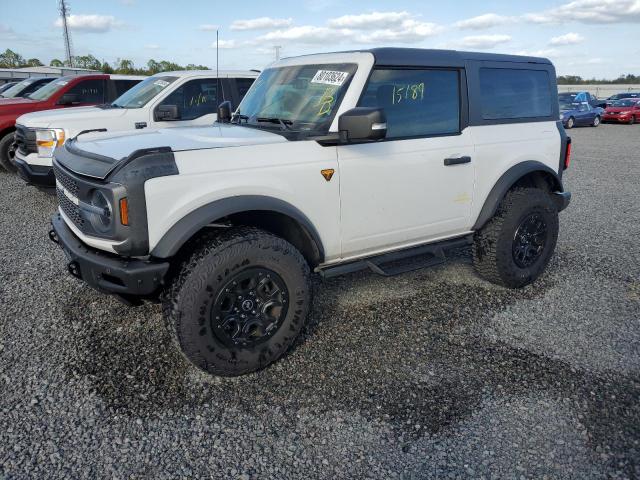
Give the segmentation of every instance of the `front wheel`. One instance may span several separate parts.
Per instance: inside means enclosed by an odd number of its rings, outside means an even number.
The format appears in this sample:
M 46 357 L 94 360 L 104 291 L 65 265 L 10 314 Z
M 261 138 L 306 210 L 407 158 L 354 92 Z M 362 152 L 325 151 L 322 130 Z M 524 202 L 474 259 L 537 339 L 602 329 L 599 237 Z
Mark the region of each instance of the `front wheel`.
M 0 138 L 0 166 L 6 170 L 10 172 L 15 172 L 16 170 L 15 166 L 12 160 L 12 157 L 14 153 L 12 146 L 14 142 L 14 133 L 12 132 Z
M 575 125 L 575 119 L 572 117 L 571 117 L 567 120 L 566 124 L 566 128 L 568 129 L 572 129 Z
M 285 240 L 259 229 L 243 227 L 228 230 L 221 234 L 202 237 L 193 248 L 193 252 L 180 266 L 175 279 L 165 295 L 163 309 L 168 327 L 183 354 L 195 365 L 216 376 L 237 376 L 264 368 L 287 351 L 305 325 L 311 302 L 310 268 L 298 250 Z
M 552 255 L 557 241 L 559 225 L 557 209 L 548 192 L 534 188 L 518 188 L 508 192 L 493 218 L 475 234 L 473 249 L 473 259 L 475 268 L 482 277 L 494 283 L 511 288 L 520 288 L 533 282 L 542 274 Z
M 593 121 L 592 124 L 593 127 L 598 127 L 601 122 L 601 120 L 600 116 L 596 116 Z

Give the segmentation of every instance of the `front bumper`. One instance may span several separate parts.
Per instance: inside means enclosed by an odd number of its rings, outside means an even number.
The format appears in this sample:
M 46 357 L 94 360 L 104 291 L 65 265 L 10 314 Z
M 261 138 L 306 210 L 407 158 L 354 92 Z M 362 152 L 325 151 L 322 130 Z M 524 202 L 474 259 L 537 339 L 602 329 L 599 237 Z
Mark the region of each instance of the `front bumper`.
M 117 295 L 125 298 L 132 297 L 146 297 L 151 296 L 161 288 L 170 265 L 168 262 L 158 262 L 124 258 L 86 246 L 72 231 L 66 224 L 60 214 L 56 213 L 52 218 L 52 229 L 49 233 L 50 239 L 61 246 L 68 259 L 68 270 L 74 276 L 81 279 L 93 288 L 104 293 Z
M 31 165 L 17 155 L 14 160 L 19 176 L 28 184 L 40 187 L 55 187 L 55 175 L 51 166 L 35 165 Z
M 604 121 L 609 122 L 611 121 L 623 123 L 629 123 L 631 120 L 632 116 L 630 115 L 623 115 L 625 116 L 617 115 L 604 115 L 602 119 Z

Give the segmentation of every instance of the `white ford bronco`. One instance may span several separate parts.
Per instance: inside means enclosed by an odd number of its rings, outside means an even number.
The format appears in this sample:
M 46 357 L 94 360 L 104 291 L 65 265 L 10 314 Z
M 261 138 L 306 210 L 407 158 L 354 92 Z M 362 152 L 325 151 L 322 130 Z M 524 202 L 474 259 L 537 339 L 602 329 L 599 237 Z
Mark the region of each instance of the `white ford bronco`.
M 228 101 L 237 106 L 258 75 L 258 71 L 234 71 L 191 70 L 157 73 L 132 87 L 115 85 L 122 90 L 114 101 L 103 105 L 36 112 L 23 115 L 18 118 L 16 124 L 15 164 L 21 177 L 28 183 L 40 187 L 55 187 L 55 180 L 52 168 L 52 158 L 54 149 L 64 144 L 66 140 L 74 137 L 83 132 L 90 135 L 94 132 L 165 128 L 178 126 L 211 125 L 216 119 L 217 106 L 223 101 Z
M 278 61 L 261 74 L 233 114 L 227 104 L 219 105 L 217 123 L 207 127 L 178 128 L 71 141 L 55 153 L 54 165 L 60 206 L 49 237 L 67 252 L 69 272 L 97 289 L 133 303 L 148 299 L 161 301 L 167 324 L 182 352 L 197 366 L 215 375 L 239 375 L 265 367 L 284 353 L 304 327 L 311 303 L 311 272 L 334 276 L 366 268 L 386 276 L 442 262 L 448 248 L 471 245 L 476 269 L 487 280 L 511 288 L 526 286 L 540 276 L 554 251 L 558 233 L 558 212 L 568 206 L 571 194 L 563 190 L 562 175 L 569 163 L 570 143 L 559 120 L 555 69 L 548 60 L 540 58 L 433 50 L 386 48 L 305 56 Z

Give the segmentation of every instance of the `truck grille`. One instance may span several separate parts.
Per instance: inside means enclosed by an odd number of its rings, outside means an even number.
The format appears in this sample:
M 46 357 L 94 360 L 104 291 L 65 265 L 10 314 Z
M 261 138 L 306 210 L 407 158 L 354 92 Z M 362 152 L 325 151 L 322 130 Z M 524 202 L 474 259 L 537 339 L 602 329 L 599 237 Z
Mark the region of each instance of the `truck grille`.
M 57 181 L 62 185 L 72 194 L 77 197 L 79 188 L 77 182 L 63 171 L 54 163 L 54 173 Z
M 35 130 L 29 129 L 21 125 L 16 125 L 15 140 L 17 144 L 17 148 L 21 154 L 26 155 L 33 153 L 37 153 L 36 136 Z
M 82 230 L 85 224 L 85 221 L 81 213 L 79 208 L 71 201 L 67 197 L 58 187 L 56 191 L 60 207 L 63 212 L 78 228 Z

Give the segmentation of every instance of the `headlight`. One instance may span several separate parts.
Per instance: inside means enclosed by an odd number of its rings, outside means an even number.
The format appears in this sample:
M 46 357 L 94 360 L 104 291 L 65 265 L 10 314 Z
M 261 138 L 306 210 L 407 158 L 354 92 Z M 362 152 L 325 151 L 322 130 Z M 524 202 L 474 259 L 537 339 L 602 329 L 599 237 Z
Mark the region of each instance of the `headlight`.
M 622 111 L 618 113 L 621 115 L 627 115 L 633 113 L 630 111 Z
M 38 156 L 41 157 L 52 157 L 55 148 L 64 144 L 65 138 L 64 130 L 60 129 L 43 129 L 41 130 L 36 130 L 36 141 Z
M 91 197 L 91 205 L 94 209 L 90 215 L 90 220 L 94 228 L 98 231 L 104 233 L 110 230 L 113 220 L 113 209 L 111 204 L 107 197 L 99 190 L 95 190 Z

